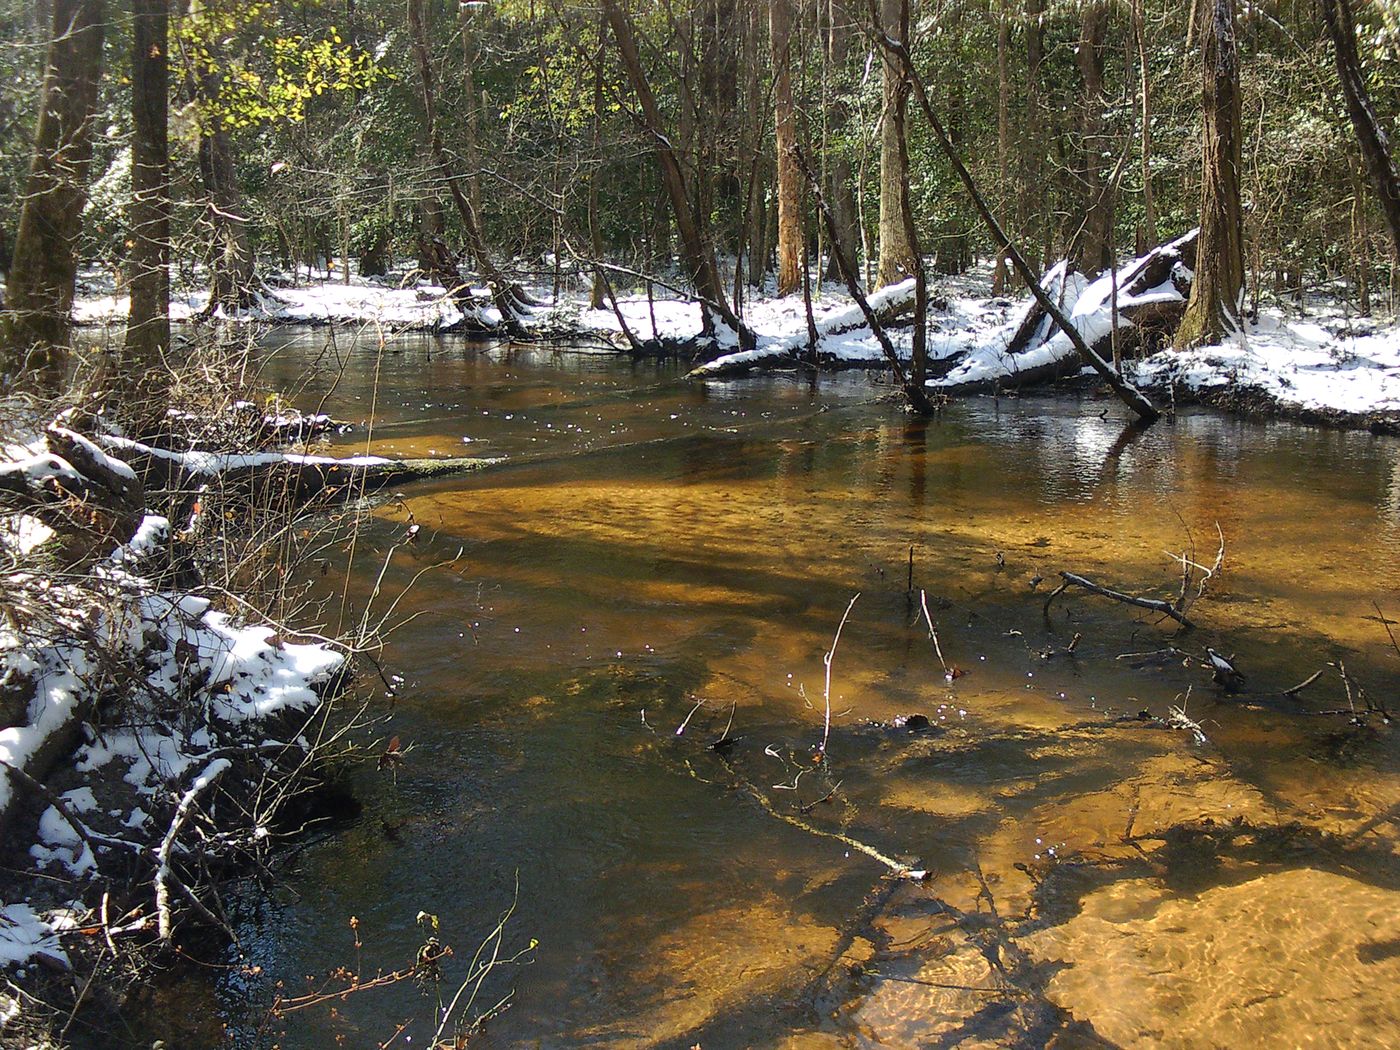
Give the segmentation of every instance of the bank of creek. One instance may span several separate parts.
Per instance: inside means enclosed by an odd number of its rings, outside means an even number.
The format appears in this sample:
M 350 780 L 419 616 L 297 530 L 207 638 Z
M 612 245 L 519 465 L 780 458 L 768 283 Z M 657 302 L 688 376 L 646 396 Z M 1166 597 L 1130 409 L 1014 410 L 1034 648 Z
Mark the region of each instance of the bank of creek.
M 263 380 L 362 427 L 335 440 L 338 452 L 505 457 L 487 472 L 415 486 L 378 505 L 349 565 L 349 609 L 362 610 L 391 546 L 385 596 L 426 568 L 396 609 L 384 670 L 405 676 L 384 728 L 408 753 L 395 768 L 349 775 L 364 811 L 346 827 L 307 839 L 272 898 L 250 894 L 237 905 L 239 944 L 222 979 L 167 990 L 180 1045 L 251 1044 L 275 1028 L 289 1047 L 373 1046 L 396 1035 L 430 1036 L 432 1003 L 411 980 L 267 1023 L 274 981 L 294 995 L 340 965 L 371 974 L 410 962 L 426 936 L 416 914 L 435 913 L 460 969 L 520 888 L 502 952 L 539 947 L 486 982 L 480 1007 L 514 990 L 513 1004 L 478 1037 L 484 1046 L 824 1046 L 1387 1045 L 1400 1023 L 1400 866 L 1396 860 L 1400 768 L 1392 725 L 1375 713 L 1351 723 L 1335 661 L 1377 702 L 1399 708 L 1400 660 L 1374 607 L 1400 618 L 1400 441 L 1371 434 L 1243 422 L 1201 409 L 1134 433 L 1113 401 L 1074 398 L 972 399 L 916 421 L 865 374 L 697 384 L 671 364 L 411 336 L 357 342 L 346 333 L 277 331 L 264 342 Z M 1183 550 L 1211 569 L 1220 525 L 1225 563 L 1190 610 L 1197 630 L 1074 589 L 1045 602 L 1062 569 L 1131 593 L 1176 598 Z M 832 721 L 824 768 L 811 761 L 823 738 L 824 653 L 857 592 L 831 666 Z M 1233 657 L 1246 686 L 1228 698 L 1203 665 L 1206 646 Z M 916 882 L 815 828 L 838 833 L 929 874 Z M 345 583 L 345 557 L 300 568 L 329 593 Z M 938 631 L 946 672 L 921 616 L 921 589 Z M 1167 724 L 1175 705 L 1205 733 Z M 1321 668 L 1325 674 L 1295 697 L 1280 695 Z

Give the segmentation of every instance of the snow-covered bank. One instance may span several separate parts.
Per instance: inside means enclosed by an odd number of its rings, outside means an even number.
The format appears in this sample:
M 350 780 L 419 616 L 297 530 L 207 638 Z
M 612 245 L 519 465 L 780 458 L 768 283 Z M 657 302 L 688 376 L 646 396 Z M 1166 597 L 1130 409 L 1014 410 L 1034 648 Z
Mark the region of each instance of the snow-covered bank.
M 353 277 L 350 284 L 334 281 L 294 286 L 285 283 L 267 286 L 246 310 L 239 312 L 236 319 L 253 322 L 315 326 L 334 324 L 376 327 L 389 331 L 425 330 L 444 331 L 459 327 L 467 320 L 446 290 L 438 285 L 414 282 L 403 286 L 397 281 Z M 129 309 L 129 297 L 105 274 L 89 270 L 82 275 L 73 309 L 74 322 L 85 327 L 124 323 Z M 203 315 L 208 305 L 208 291 L 201 289 L 172 296 L 171 317 L 174 322 L 186 322 Z M 485 307 L 483 312 L 500 320 L 493 307 Z M 488 294 L 484 288 L 477 291 L 484 300 Z
M 1108 357 L 1115 325 L 1114 291 L 1117 287 L 1116 329 L 1128 379 L 1164 395 L 1348 426 L 1400 427 L 1400 323 L 1359 320 L 1324 302 L 1310 303 L 1308 313 L 1269 304 L 1231 343 L 1183 352 L 1158 349 L 1190 290 L 1190 234 L 1095 280 L 1049 273 L 1045 281 L 1084 338 Z M 1084 373 L 1069 340 L 1044 317 L 1035 318 L 1031 297 L 991 296 L 988 270 L 933 281 L 928 343 L 932 389 L 953 394 L 992 392 Z M 886 364 L 879 343 L 844 290 L 830 283 L 814 285 L 810 324 L 802 297 L 755 294 L 743 304 L 743 318 L 755 335 L 755 348 L 724 353 L 694 369 L 692 377 L 713 382 L 755 372 L 815 366 L 827 368 L 882 368 Z M 452 330 L 464 319 L 443 288 L 422 284 L 399 288 L 394 280 L 352 277 L 351 282 L 270 289 L 244 319 L 269 323 L 354 325 L 386 330 Z M 617 309 L 591 310 L 577 284 L 556 303 L 533 310 L 525 323 L 546 338 L 568 333 L 627 350 L 623 322 L 636 338 L 659 347 L 695 347 L 701 332 L 700 306 L 663 292 L 619 291 Z M 912 281 L 873 292 L 870 305 L 888 321 L 895 351 L 907 360 L 913 344 L 907 322 Z M 88 275 L 74 313 L 85 324 L 121 321 L 127 303 L 95 275 Z M 184 297 L 174 312 L 188 319 L 204 307 L 204 292 Z
M 1279 311 L 1267 308 L 1240 337 L 1229 343 L 1182 351 L 1166 350 L 1129 365 L 1129 376 L 1142 387 L 1171 388 L 1207 402 L 1247 411 L 1273 412 L 1322 423 L 1365 426 L 1400 433 L 1400 326 L 1392 322 L 1384 327 L 1358 326 L 1342 320 L 1289 320 Z
M 5 447 L 0 471 L 8 480 L 0 520 L 0 777 L 0 818 L 9 873 L 0 903 L 0 963 L 22 981 L 39 971 L 68 969 L 67 933 L 150 939 L 186 907 L 201 908 L 190 874 L 258 849 L 268 836 L 279 785 L 313 750 L 303 732 L 347 663 L 343 650 L 322 640 L 295 641 L 271 624 L 218 611 L 198 586 L 178 588 L 172 523 L 148 512 L 113 548 L 86 562 L 72 562 L 73 537 L 112 535 L 92 525 L 113 512 L 96 498 L 112 476 L 130 480 L 138 507 L 142 496 L 137 476 L 121 458 L 56 425 L 41 437 L 21 437 Z M 200 793 L 200 780 L 217 767 L 230 794 Z M 199 795 L 200 819 L 182 826 L 177 815 L 192 791 Z M 77 461 L 59 454 L 64 442 L 91 458 Z M 7 424 L 24 410 L 6 405 Z M 0 1017 L 14 1004 L 0 994 Z

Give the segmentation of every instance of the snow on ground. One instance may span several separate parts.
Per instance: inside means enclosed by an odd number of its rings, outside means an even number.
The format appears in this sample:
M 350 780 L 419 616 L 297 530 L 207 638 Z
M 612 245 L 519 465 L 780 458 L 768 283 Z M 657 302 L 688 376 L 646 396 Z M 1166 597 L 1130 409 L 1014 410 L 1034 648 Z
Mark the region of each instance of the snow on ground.
M 1314 321 L 1288 320 L 1278 310 L 1268 309 L 1241 337 L 1229 343 L 1182 351 L 1166 350 L 1133 365 L 1129 375 L 1139 385 L 1164 387 L 1171 383 L 1202 396 L 1236 390 L 1263 394 L 1284 407 L 1319 415 L 1400 416 L 1400 325 L 1356 335 L 1344 326 L 1327 327 Z
M 198 594 L 162 591 L 146 574 L 164 560 L 171 529 L 167 519 L 148 514 L 131 540 L 81 578 L 40 572 L 31 557 L 53 533 L 29 515 L 10 515 L 0 534 L 0 557 L 11 566 L 0 579 L 7 601 L 43 612 L 0 619 L 0 691 L 14 702 L 0 736 L 0 761 L 44 779 L 46 765 L 71 746 L 63 741 L 76 734 L 76 753 L 67 761 L 82 784 L 62 794 L 63 808 L 51 804 L 41 814 L 29 856 L 36 873 L 57 876 L 66 894 L 78 894 L 106 852 L 140 850 L 159 832 L 148 812 L 167 812 L 189 774 L 220 752 L 271 755 L 276 748 L 304 749 L 305 743 L 270 741 L 268 733 L 293 731 L 318 707 L 321 688 L 343 667 L 344 654 L 321 642 L 298 644 L 282 639 L 269 624 L 236 622 Z M 46 912 L 38 900 L 0 901 L 0 966 L 22 967 L 41 954 L 49 966 L 66 961 L 57 934 L 73 925 L 74 903 Z M 42 478 L 79 473 L 70 462 L 20 442 L 0 469 Z M 19 830 L 11 813 L 20 781 L 0 771 L 0 818 L 11 846 Z M 111 690 L 114 672 L 122 683 L 120 708 L 96 719 L 99 695 Z M 72 826 L 72 818 L 84 823 L 84 835 Z M 296 714 L 293 723 L 274 716 Z
M 1307 303 L 1307 315 L 1298 319 L 1296 309 L 1265 305 L 1256 321 L 1231 343 L 1184 352 L 1166 351 L 1128 365 L 1130 379 L 1141 385 L 1161 388 L 1172 382 L 1181 390 L 1207 398 L 1237 390 L 1270 400 L 1283 410 L 1360 422 L 1400 413 L 1400 322 L 1359 330 L 1326 298 Z M 934 389 L 989 382 L 1070 356 L 1069 339 L 1045 325 L 1040 343 L 1014 356 L 1005 352 L 1031 300 L 990 296 L 990 273 L 985 266 L 967 275 L 931 279 L 929 350 Z M 463 320 L 440 286 L 404 284 L 407 278 L 363 279 L 353 275 L 350 281 L 270 289 L 248 319 L 286 323 L 367 325 L 393 329 L 447 329 Z M 788 368 L 809 357 L 807 316 L 801 295 L 777 298 L 769 288 L 743 302 L 743 318 L 756 335 L 755 349 L 728 352 L 694 370 L 693 377 L 715 379 L 755 370 Z M 812 321 L 819 333 L 818 360 L 829 367 L 882 367 L 884 360 L 880 345 L 843 288 L 831 282 L 813 285 Z M 640 289 L 619 290 L 618 307 L 634 337 L 677 344 L 695 339 L 701 331 L 701 306 L 658 289 L 652 297 Z M 530 321 L 545 331 L 569 330 L 627 346 L 614 309 L 590 310 L 579 281 L 555 305 L 540 309 Z M 1107 275 L 1090 282 L 1071 274 L 1064 289 L 1063 304 L 1081 334 L 1092 343 L 1110 332 L 1112 281 Z M 127 302 L 98 274 L 85 274 L 74 316 L 84 323 L 105 323 L 123 318 Z M 1119 311 L 1179 297 L 1170 280 L 1130 297 L 1121 288 L 1134 260 L 1119 269 Z M 877 310 L 909 292 L 909 281 L 871 294 L 869 303 Z M 173 313 L 187 318 L 203 307 L 204 292 L 182 296 Z M 912 341 L 907 326 L 888 330 L 897 353 L 907 361 Z
M 244 319 L 277 323 L 317 325 L 335 324 L 377 326 L 389 330 L 442 330 L 461 323 L 464 316 L 441 286 L 426 284 L 399 287 L 396 283 L 355 277 L 350 284 L 335 282 L 297 286 L 269 287 L 260 296 L 257 304 L 239 316 Z M 123 322 L 129 310 L 129 297 L 99 273 L 84 273 L 73 309 L 74 322 L 81 325 L 101 325 Z M 171 319 L 180 323 L 192 319 L 208 306 L 208 291 L 198 290 L 172 296 Z M 496 312 L 489 307 L 483 311 L 487 319 Z M 483 299 L 488 293 L 483 289 L 478 292 Z

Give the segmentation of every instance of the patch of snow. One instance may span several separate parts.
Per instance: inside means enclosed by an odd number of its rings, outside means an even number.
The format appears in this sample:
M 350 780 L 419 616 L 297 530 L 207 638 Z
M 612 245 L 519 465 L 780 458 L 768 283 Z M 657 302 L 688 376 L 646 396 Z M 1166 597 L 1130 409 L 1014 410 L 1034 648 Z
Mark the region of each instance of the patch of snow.
M 1364 335 L 1330 331 L 1316 323 L 1289 320 L 1278 310 L 1265 309 L 1258 320 L 1233 341 L 1181 351 L 1167 350 L 1132 365 L 1128 375 L 1139 385 L 1177 384 L 1200 395 L 1229 388 L 1245 388 L 1266 394 L 1281 405 L 1307 411 L 1365 416 L 1400 413 L 1400 324 Z
M 41 917 L 26 902 L 0 906 L 0 966 L 23 966 L 41 953 L 68 964 L 68 957 L 61 945 L 59 936 L 62 931 L 71 928 L 71 921 L 65 912 L 59 919 L 51 916 L 47 919 Z

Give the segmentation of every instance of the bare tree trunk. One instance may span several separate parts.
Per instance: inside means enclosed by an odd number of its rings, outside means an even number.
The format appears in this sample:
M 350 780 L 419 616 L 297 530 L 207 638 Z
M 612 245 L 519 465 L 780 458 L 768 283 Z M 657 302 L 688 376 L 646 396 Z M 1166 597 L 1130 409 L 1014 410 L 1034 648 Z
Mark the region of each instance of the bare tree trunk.
M 1241 141 L 1241 105 L 1236 31 L 1235 0 L 1209 0 L 1201 25 L 1203 82 L 1203 161 L 1200 233 L 1195 277 L 1185 315 L 1173 341 L 1179 349 L 1219 341 L 1238 331 L 1244 282 L 1243 226 L 1240 193 Z
M 834 150 L 828 158 L 828 199 L 836 224 L 835 234 L 849 259 L 858 260 L 860 253 L 859 215 L 854 193 L 855 178 L 851 163 L 844 150 Z M 849 17 L 839 0 L 828 0 L 827 68 L 831 71 L 839 71 L 844 67 L 849 53 L 852 28 Z M 831 129 L 837 132 L 844 131 L 850 120 L 850 108 L 843 96 L 827 102 L 827 112 Z M 833 252 L 827 274 L 829 279 L 839 279 L 841 275 Z
M 748 285 L 755 289 L 762 289 L 768 265 L 768 247 L 766 239 L 766 215 L 764 186 L 766 169 L 763 146 L 765 110 L 761 88 L 759 34 L 760 6 L 754 3 L 746 6 L 742 45 L 745 74 L 745 122 L 746 150 L 751 162 L 742 240 L 747 245 Z M 736 283 L 736 302 L 740 293 Z
M 770 0 L 770 40 L 774 85 L 775 136 L 778 191 L 778 268 L 777 295 L 786 296 L 796 292 L 801 285 L 801 269 L 805 264 L 805 246 L 801 201 L 801 175 L 794 156 L 797 140 L 797 133 L 791 81 L 791 41 L 792 19 L 791 0 Z
M 1080 223 L 1070 240 L 1070 255 L 1079 271 L 1089 276 L 1096 275 L 1112 263 L 1111 233 L 1112 191 L 1104 179 L 1104 75 L 1105 49 L 1110 13 L 1106 0 L 1087 0 L 1081 12 L 1081 30 L 1076 57 L 1081 80 L 1080 117 L 1080 139 L 1075 175 L 1082 205 Z
M 872 28 L 881 47 L 899 63 L 912 85 L 916 97 L 941 149 L 960 180 L 994 243 L 1004 250 L 1041 308 L 1051 317 L 1086 363 L 1091 366 L 1122 401 L 1145 422 L 1150 423 L 1161 417 L 1151 401 L 1116 372 L 1087 344 L 1082 335 L 1042 286 L 1024 256 L 1004 231 L 980 192 L 932 106 L 922 79 L 918 74 L 905 43 L 891 38 L 881 27 L 871 0 Z
M 595 261 L 601 260 L 603 255 L 603 243 L 598 214 L 598 200 L 603 162 L 601 147 L 601 130 L 604 99 L 603 58 L 607 28 L 606 22 L 601 16 L 597 27 L 598 39 L 594 80 L 592 135 L 593 156 L 589 182 L 587 212 L 591 250 Z M 595 266 L 590 295 L 590 307 L 595 310 L 603 309 L 609 289 L 606 275 L 602 268 Z M 630 337 L 630 331 L 624 327 L 624 333 Z
M 1001 0 L 998 15 L 997 59 L 998 85 L 997 128 L 997 155 L 998 177 L 1003 190 L 1002 198 L 1004 202 L 1012 199 L 1012 179 L 1009 162 L 1010 148 L 1010 95 L 1011 91 L 1009 61 L 1011 30 L 1008 8 L 1008 0 Z M 1005 294 L 1008 270 L 1005 254 L 998 252 L 995 262 L 992 285 L 993 296 Z
M 7 287 L 8 300 L 0 324 L 0 380 L 56 389 L 62 380 L 78 260 L 76 254 L 92 149 L 92 124 L 100 75 L 105 24 L 103 0 L 55 0 L 40 114 Z
M 131 246 L 128 254 L 130 303 L 121 381 L 149 393 L 160 383 L 158 369 L 170 342 L 169 296 L 170 218 L 168 128 L 168 0 L 132 0 L 132 165 Z
M 895 113 L 896 107 L 906 107 L 908 95 L 898 63 L 886 54 L 882 54 L 883 111 L 881 125 L 879 239 L 879 264 L 876 284 L 881 287 L 901 280 L 914 272 L 915 261 L 903 220 L 909 177 L 907 167 L 900 163 L 905 153 L 897 135 L 904 125 L 903 112 Z M 901 0 L 881 0 L 880 16 L 883 30 L 892 34 L 899 32 Z
M 602 5 L 611 26 L 625 70 L 642 109 L 641 119 L 651 138 L 682 245 L 689 276 L 702 302 L 703 327 L 707 335 L 713 333 L 715 315 L 740 336 L 741 343 L 751 345 L 754 337 L 729 307 L 712 248 L 703 235 L 692 208 L 683 172 L 670 140 L 665 133 L 660 111 L 643 68 L 629 20 L 615 0 L 602 0 Z
M 237 179 L 232 144 L 228 132 L 221 127 L 201 132 L 198 144 L 198 162 L 208 201 L 206 220 L 211 230 L 213 244 L 211 291 L 206 313 L 211 314 L 219 307 L 234 311 L 245 307 L 253 299 L 255 267 L 248 233 L 245 202 Z M 205 98 L 216 98 L 218 94 L 217 77 L 210 76 L 203 90 Z
M 927 277 L 911 202 L 906 191 L 902 201 L 902 221 L 905 237 L 910 246 L 915 284 L 915 300 L 910 371 L 906 385 L 906 396 L 914 410 L 927 414 L 932 409 L 925 387 L 927 376 Z M 907 172 L 909 167 L 907 130 L 905 126 L 910 79 L 907 71 L 900 68 L 900 92 L 903 97 L 889 112 L 896 123 L 896 137 L 900 167 Z M 900 40 L 907 45 L 910 32 L 910 0 L 901 0 L 898 31 Z
M 1154 184 L 1152 169 L 1152 128 L 1151 84 L 1143 4 L 1143 0 L 1133 0 L 1134 33 L 1139 56 L 1141 103 L 1141 154 L 1144 209 L 1143 224 L 1137 241 L 1137 254 L 1141 256 L 1158 242 L 1157 221 Z
M 1359 143 L 1367 170 L 1385 216 L 1396 260 L 1400 262 L 1400 176 L 1393 161 L 1387 136 L 1375 112 L 1366 84 L 1358 53 L 1350 0 L 1320 0 L 1327 29 L 1333 43 L 1336 62 L 1348 113 Z
M 835 233 L 835 216 L 825 199 L 817 176 L 799 147 L 797 153 L 798 163 L 814 199 L 817 210 L 832 237 L 832 249 L 849 293 L 857 305 L 880 346 L 887 362 L 901 386 L 911 407 L 922 414 L 931 414 L 932 407 L 923 384 L 915 385 L 906 373 L 879 315 L 862 291 L 854 260 L 847 257 Z
M 477 35 L 473 30 L 473 16 L 480 5 L 463 3 L 458 6 L 459 22 L 462 39 L 463 75 L 463 119 L 461 123 L 464 134 L 464 157 L 468 171 L 463 176 L 467 189 L 467 194 L 473 213 L 480 217 L 481 211 L 479 170 L 480 166 L 479 135 L 479 122 L 480 102 L 474 78 L 474 71 L 478 52 Z
M 407 0 L 407 21 L 418 70 L 429 145 L 441 177 L 446 184 L 462 223 L 470 251 L 478 269 L 490 288 L 493 302 L 501 316 L 501 322 L 509 331 L 518 334 L 522 331 L 518 313 L 523 297 L 493 264 L 482 234 L 477 213 L 470 200 L 468 185 L 454 166 L 443 141 L 437 114 L 435 77 L 428 45 L 424 14 L 424 0 Z M 466 305 L 462 292 L 470 292 L 460 285 L 447 291 L 456 293 L 459 301 Z
M 1041 210 L 1040 203 L 1044 189 L 1044 146 L 1050 107 L 1044 105 L 1041 96 L 1043 88 L 1041 77 L 1044 54 L 1044 28 L 1045 0 L 1025 0 L 1027 72 L 1024 135 L 1024 161 L 1020 200 L 1020 214 L 1024 227 L 1021 232 L 1023 237 L 1032 237 L 1031 221 Z M 1047 260 L 1048 253 L 1036 252 L 1032 268 L 1038 271 Z

